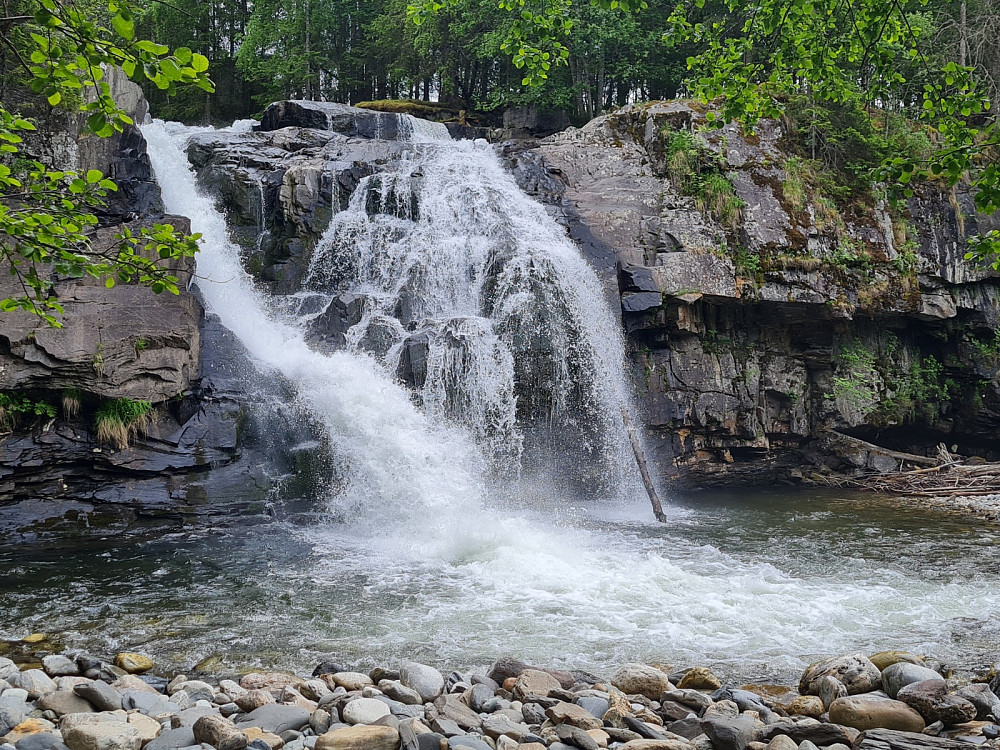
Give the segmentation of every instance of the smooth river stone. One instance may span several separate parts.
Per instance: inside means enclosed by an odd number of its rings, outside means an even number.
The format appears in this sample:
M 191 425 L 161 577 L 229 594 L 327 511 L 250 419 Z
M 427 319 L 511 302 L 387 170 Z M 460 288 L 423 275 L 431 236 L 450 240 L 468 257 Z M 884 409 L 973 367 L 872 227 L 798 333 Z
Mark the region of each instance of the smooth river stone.
M 925 724 L 924 720 L 918 712 L 901 701 L 874 695 L 856 695 L 836 699 L 830 707 L 829 716 L 832 723 L 854 728 L 862 731 L 879 728 L 918 733 L 923 731 Z
M 309 723 L 310 711 L 302 707 L 273 704 L 259 707 L 244 717 L 238 723 L 241 727 L 248 726 L 258 727 L 264 731 L 279 734 L 289 730 L 300 730 Z
M 219 715 L 204 715 L 193 724 L 193 733 L 196 742 L 210 745 L 218 750 L 243 750 L 247 746 L 249 741 L 248 736 L 231 721 Z
M 123 722 L 105 722 L 101 723 L 80 725 L 63 732 L 63 740 L 70 750 L 140 750 L 142 743 L 142 737 L 139 731 L 134 727 Z
M 375 698 L 361 698 L 348 702 L 341 710 L 341 714 L 345 722 L 352 725 L 363 724 L 372 724 L 391 713 L 389 706 Z
M 42 660 L 42 668 L 50 677 L 71 676 L 79 675 L 79 669 L 76 663 L 67 657 L 62 655 L 47 655 Z
M 6 680 L 14 687 L 26 690 L 30 699 L 35 700 L 46 694 L 57 690 L 56 683 L 43 671 L 39 669 L 30 669 L 11 676 Z
M 905 662 L 898 662 L 887 667 L 882 673 L 881 687 L 892 698 L 896 698 L 899 691 L 907 685 L 928 680 L 941 679 L 941 675 L 930 668 Z
M 445 683 L 444 678 L 440 672 L 432 667 L 414 662 L 407 662 L 401 667 L 399 680 L 403 685 L 419 694 L 423 703 L 432 702 L 444 692 Z

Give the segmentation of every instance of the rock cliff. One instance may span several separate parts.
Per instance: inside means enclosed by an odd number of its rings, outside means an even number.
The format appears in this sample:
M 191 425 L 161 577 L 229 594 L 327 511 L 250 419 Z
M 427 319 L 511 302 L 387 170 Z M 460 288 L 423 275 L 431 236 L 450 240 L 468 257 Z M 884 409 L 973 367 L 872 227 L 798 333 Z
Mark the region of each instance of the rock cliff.
M 1000 402 L 997 388 L 1000 291 L 995 275 L 972 267 L 963 259 L 966 237 L 997 226 L 997 220 L 977 215 L 968 193 L 932 184 L 918 186 L 906 206 L 895 208 L 869 195 L 837 201 L 824 194 L 823 180 L 795 155 L 788 133 L 778 122 L 764 122 L 749 136 L 733 125 L 717 131 L 705 128 L 704 111 L 681 101 L 633 106 L 538 142 L 502 146 L 524 189 L 546 203 L 607 277 L 618 296 L 632 347 L 635 376 L 660 467 L 667 476 L 694 484 L 796 481 L 835 471 L 893 468 L 895 460 L 837 436 L 846 433 L 892 448 L 924 452 L 942 441 L 966 454 L 996 457 Z

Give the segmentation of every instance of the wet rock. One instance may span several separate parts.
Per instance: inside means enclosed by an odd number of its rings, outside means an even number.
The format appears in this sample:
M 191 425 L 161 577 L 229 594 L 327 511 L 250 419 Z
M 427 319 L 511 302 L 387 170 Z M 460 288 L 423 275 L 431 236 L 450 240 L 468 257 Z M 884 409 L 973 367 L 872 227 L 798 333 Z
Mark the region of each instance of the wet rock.
M 256 672 L 244 675 L 240 680 L 240 686 L 248 691 L 259 690 L 279 691 L 286 687 L 295 687 L 304 681 L 293 675 L 277 672 L 268 672 L 262 673 Z M 369 679 L 366 684 L 371 684 Z
M 831 706 L 829 712 L 831 722 L 863 731 L 876 728 L 890 729 L 907 732 L 921 732 L 925 726 L 925 722 L 919 713 L 909 706 L 899 701 L 876 695 L 855 695 L 836 699 Z
M 346 671 L 340 663 L 329 661 L 323 661 L 312 672 L 312 677 L 318 677 L 325 674 L 337 674 L 335 673 Z
M 54 681 L 43 671 L 39 669 L 30 669 L 10 676 L 7 680 L 13 687 L 26 690 L 30 699 L 36 700 L 43 695 L 56 691 L 57 687 Z
M 903 662 L 898 662 L 887 667 L 882 674 L 881 686 L 885 693 L 892 698 L 896 697 L 900 689 L 909 684 L 929 680 L 941 679 L 941 675 L 931 669 L 920 665 Z
M 977 710 L 976 720 L 982 721 L 991 720 L 1000 720 L 1000 697 L 991 691 L 988 684 L 982 683 L 974 683 L 955 691 L 957 695 L 972 703 Z
M 804 672 L 799 684 L 799 692 L 804 695 L 818 695 L 821 678 L 828 676 L 835 678 L 845 686 L 849 695 L 871 692 L 881 686 L 881 672 L 868 658 L 861 654 L 851 654 L 823 660 L 810 665 Z
M 249 741 L 247 735 L 242 731 L 230 720 L 218 715 L 204 715 L 193 724 L 193 733 L 196 742 L 208 744 L 219 750 L 242 750 L 247 746 Z
M 138 730 L 124 722 L 105 722 L 75 726 L 67 731 L 63 730 L 63 740 L 70 750 L 140 750 L 142 743 L 142 738 Z
M 624 693 L 643 695 L 652 700 L 658 700 L 663 693 L 673 689 L 667 675 L 660 670 L 653 667 L 637 663 L 628 663 L 619 668 L 612 676 L 612 684 Z
M 432 702 L 444 691 L 444 679 L 440 672 L 432 667 L 414 662 L 408 662 L 401 667 L 399 680 L 402 685 L 416 692 L 423 702 Z
M 384 703 L 373 698 L 361 698 L 347 703 L 341 711 L 343 719 L 347 724 L 372 724 L 381 718 L 390 714 L 390 708 Z
M 79 675 L 80 671 L 76 663 L 67 657 L 62 655 L 49 655 L 42 658 L 42 665 L 43 671 L 51 677 L 70 676 Z
M 911 683 L 901 688 L 897 694 L 896 698 L 913 708 L 929 723 L 940 721 L 947 725 L 958 724 L 974 720 L 978 711 L 975 705 L 962 697 L 948 692 L 948 686 L 945 680 L 938 678 Z
M 121 652 L 116 655 L 114 661 L 114 665 L 130 674 L 138 674 L 146 672 L 152 669 L 154 664 L 151 658 L 142 654 L 131 652 Z
M 395 750 L 399 747 L 400 739 L 399 731 L 391 727 L 358 725 L 353 727 L 333 730 L 319 737 L 315 745 L 315 750 Z
M 313 101 L 281 101 L 272 104 L 265 110 L 261 118 L 259 129 L 265 132 L 290 127 L 297 127 L 333 131 L 351 137 L 385 140 L 404 140 L 408 135 L 400 127 L 399 115 L 355 108 L 345 104 Z
M 406 705 L 419 705 L 425 702 L 419 693 L 397 681 L 383 680 L 378 683 L 379 689 L 387 696 L 392 699 Z M 482 709 L 476 708 L 477 712 Z M 492 698 L 492 692 L 490 694 Z
M 722 684 L 718 677 L 708 668 L 696 667 L 685 673 L 684 677 L 677 686 L 679 689 L 704 690 L 717 690 L 721 688 Z

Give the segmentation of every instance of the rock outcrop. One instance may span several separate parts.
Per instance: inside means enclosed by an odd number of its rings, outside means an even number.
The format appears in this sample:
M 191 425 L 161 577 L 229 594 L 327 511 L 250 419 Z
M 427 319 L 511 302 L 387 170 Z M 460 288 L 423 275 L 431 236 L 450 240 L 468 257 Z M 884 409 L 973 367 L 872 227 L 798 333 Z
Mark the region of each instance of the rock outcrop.
M 996 331 L 1000 317 L 1000 287 L 993 273 L 973 268 L 964 259 L 965 237 L 996 227 L 997 219 L 977 215 L 968 192 L 921 184 L 903 211 L 863 196 L 844 206 L 827 197 L 792 149 L 782 125 L 763 121 L 751 136 L 732 125 L 717 131 L 704 129 L 703 110 L 680 101 L 629 107 L 541 141 L 503 144 L 502 149 L 524 189 L 546 203 L 608 280 L 609 292 L 619 298 L 631 345 L 636 379 L 660 467 L 667 476 L 694 484 L 799 481 L 835 471 L 883 470 L 896 460 L 836 439 L 838 430 L 891 448 L 922 452 L 942 441 L 964 453 L 992 457 L 1000 447 L 993 438 L 1000 423 Z

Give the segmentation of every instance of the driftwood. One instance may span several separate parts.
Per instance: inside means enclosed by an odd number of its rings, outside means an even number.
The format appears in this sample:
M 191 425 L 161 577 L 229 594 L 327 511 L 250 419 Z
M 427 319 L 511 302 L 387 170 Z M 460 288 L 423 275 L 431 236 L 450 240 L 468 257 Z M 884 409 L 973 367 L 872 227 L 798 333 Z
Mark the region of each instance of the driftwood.
M 952 455 L 944 444 L 938 446 L 935 457 L 922 456 L 890 450 L 883 447 L 837 432 L 837 439 L 900 461 L 901 466 L 907 463 L 923 468 L 886 472 L 874 472 L 852 476 L 816 476 L 813 481 L 831 486 L 850 488 L 922 497 L 938 497 L 979 496 L 1000 494 L 1000 463 L 977 462 L 971 463 L 963 457 Z
M 658 522 L 665 523 L 667 519 L 663 511 L 660 499 L 648 471 L 647 464 L 640 440 L 626 407 L 622 405 L 621 410 L 622 418 L 629 436 L 634 455 L 639 468 L 642 480 L 650 500 L 654 516 Z

